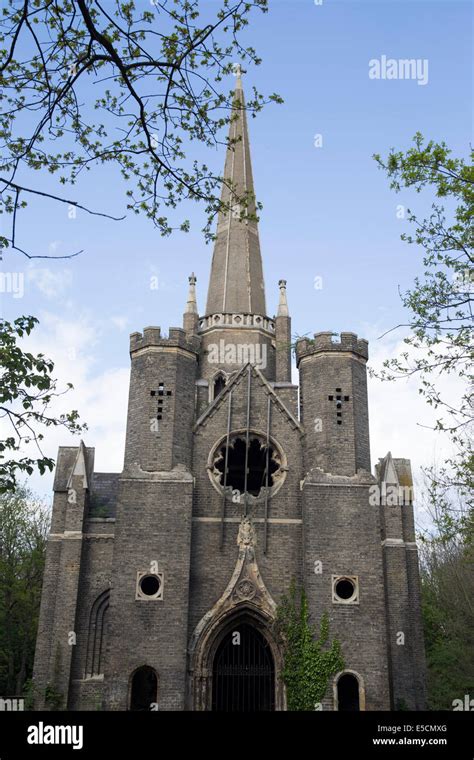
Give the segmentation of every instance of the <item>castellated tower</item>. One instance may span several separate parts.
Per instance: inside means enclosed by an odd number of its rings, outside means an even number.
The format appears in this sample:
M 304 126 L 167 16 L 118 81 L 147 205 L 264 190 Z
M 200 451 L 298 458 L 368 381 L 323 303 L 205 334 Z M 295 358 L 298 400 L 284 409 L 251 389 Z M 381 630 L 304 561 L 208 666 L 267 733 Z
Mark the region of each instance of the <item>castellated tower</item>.
M 369 507 L 369 488 L 375 481 L 370 472 L 370 462 L 366 362 L 368 358 L 368 343 L 351 333 L 341 333 L 340 342 L 333 342 L 331 333 L 315 333 L 313 342 L 303 338 L 298 342 L 296 351 L 301 383 L 301 416 L 306 435 L 305 458 L 305 476 L 303 482 L 304 563 L 306 580 L 305 584 L 311 605 L 331 609 L 332 627 L 340 640 L 351 648 L 350 669 L 359 675 L 359 698 L 363 703 L 368 692 L 372 694 L 372 708 L 383 710 L 390 709 L 388 662 L 386 656 L 386 614 L 383 559 L 380 544 L 380 520 L 377 507 Z M 349 631 L 359 631 L 357 638 L 364 646 L 358 646 Z
M 105 694 L 105 709 L 126 709 L 130 673 L 144 664 L 160 673 L 161 685 L 167 689 L 167 709 L 183 709 L 185 687 L 188 602 L 193 492 L 193 479 L 191 474 L 192 438 L 199 339 L 186 336 L 184 329 L 170 328 L 168 338 L 161 338 L 160 328 L 145 328 L 142 335 L 136 333 L 131 336 L 130 354 L 132 362 L 124 469 L 120 481 L 116 518 L 110 602 L 107 658 L 109 681 Z M 156 584 L 156 593 L 147 596 L 143 583 Z
M 243 89 L 238 75 L 224 171 L 223 210 L 219 215 L 205 311 L 199 313 L 195 275 L 190 276 L 182 328 L 170 328 L 166 338 L 156 326 L 130 336 L 131 371 L 124 464 L 121 474 L 94 472 L 94 449 L 85 446 L 60 448 L 56 466 L 52 525 L 48 543 L 34 672 L 36 707 L 58 703 L 72 710 L 285 710 L 288 702 L 282 675 L 286 647 L 274 628 L 277 606 L 293 581 L 306 589 L 312 621 L 316 624 L 328 614 L 331 637 L 341 642 L 345 668 L 331 676 L 321 708 L 327 710 L 421 709 L 425 706 L 424 661 L 417 554 L 415 545 L 410 462 L 387 454 L 371 473 L 366 369 L 368 342 L 347 331 L 338 338 L 322 331 L 296 342 L 298 385 L 292 382 L 292 332 L 285 280 L 272 275 L 279 304 L 274 317 L 267 312 Z
M 192 457 L 192 429 L 195 407 L 195 391 L 200 341 L 197 336 L 187 336 L 183 329 L 171 327 L 168 338 L 162 338 L 159 327 L 144 328 L 143 334 L 133 333 L 130 340 L 131 372 L 124 470 L 136 468 L 148 472 L 173 470 L 178 464 L 190 470 Z
M 370 453 L 366 364 L 368 357 L 368 343 L 352 333 L 341 333 L 340 342 L 334 342 L 331 333 L 323 332 L 314 334 L 314 340 L 303 339 L 298 342 L 296 352 L 300 375 L 301 397 L 301 415 L 306 433 L 306 446 L 307 468 L 318 467 L 324 471 L 339 475 L 352 476 L 360 469 L 370 472 Z

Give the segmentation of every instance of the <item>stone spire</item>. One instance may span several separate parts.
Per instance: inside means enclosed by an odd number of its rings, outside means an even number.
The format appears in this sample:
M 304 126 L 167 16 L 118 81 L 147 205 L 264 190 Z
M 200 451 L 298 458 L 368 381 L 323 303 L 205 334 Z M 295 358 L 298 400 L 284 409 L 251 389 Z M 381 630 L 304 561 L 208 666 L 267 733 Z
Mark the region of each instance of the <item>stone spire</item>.
M 252 215 L 256 213 L 254 189 L 244 97 L 239 66 L 236 70 L 237 79 L 234 93 L 233 110 L 234 119 L 230 123 L 229 138 L 232 142 L 227 150 L 224 172 L 224 182 L 220 200 L 230 205 L 232 210 L 226 213 L 219 213 L 207 302 L 206 315 L 221 313 L 248 313 L 260 315 L 266 315 L 265 293 L 257 221 L 240 221 L 241 209 L 238 198 L 248 200 L 243 205 L 243 212 Z

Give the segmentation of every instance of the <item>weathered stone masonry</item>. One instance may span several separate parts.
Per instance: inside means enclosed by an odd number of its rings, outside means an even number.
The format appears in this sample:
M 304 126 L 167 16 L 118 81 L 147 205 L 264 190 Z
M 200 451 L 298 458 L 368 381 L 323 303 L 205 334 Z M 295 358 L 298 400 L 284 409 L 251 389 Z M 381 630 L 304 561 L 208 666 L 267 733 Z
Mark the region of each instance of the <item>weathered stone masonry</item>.
M 331 680 L 323 704 L 323 710 L 425 708 L 424 658 L 417 552 L 415 543 L 410 462 L 387 454 L 371 472 L 367 391 L 368 342 L 347 331 L 338 338 L 324 331 L 298 341 L 295 352 L 300 385 L 293 384 L 291 374 L 291 324 L 284 280 L 280 280 L 278 312 L 272 319 L 267 313 L 257 221 L 243 219 L 235 196 L 254 193 L 243 91 L 238 77 L 230 136 L 236 141 L 226 154 L 223 200 L 231 210 L 220 212 L 205 314 L 198 315 L 195 276 L 191 277 L 182 328 L 170 328 L 166 337 L 154 326 L 130 337 L 131 372 L 124 465 L 122 473 L 94 473 L 94 448 L 60 447 L 56 467 L 52 524 L 48 543 L 34 671 L 36 707 L 48 707 L 47 693 L 55 695 L 65 709 L 128 710 L 286 709 L 286 698 L 281 676 L 284 649 L 273 628 L 277 602 L 293 580 L 306 589 L 314 623 L 327 611 L 332 635 L 340 639 L 346 668 Z M 387 487 L 398 496 L 394 502 L 386 499 Z M 243 646 L 232 649 L 236 633 Z

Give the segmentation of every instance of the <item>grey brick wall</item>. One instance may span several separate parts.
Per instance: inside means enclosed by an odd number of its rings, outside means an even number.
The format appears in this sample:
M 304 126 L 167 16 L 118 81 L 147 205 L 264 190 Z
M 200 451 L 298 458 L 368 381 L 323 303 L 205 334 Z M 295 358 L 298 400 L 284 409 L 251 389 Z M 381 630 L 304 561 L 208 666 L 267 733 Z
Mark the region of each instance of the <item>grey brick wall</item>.
M 224 496 L 210 476 L 211 452 L 225 440 L 231 391 L 231 432 L 244 434 L 247 422 L 248 374 L 236 366 L 228 387 L 210 407 L 206 379 L 212 376 L 199 347 L 200 339 L 173 327 L 166 339 L 156 327 L 131 336 L 132 363 L 124 473 L 118 478 L 103 473 L 92 478 L 93 449 L 86 449 L 90 493 L 81 491 L 81 477 L 77 482 L 79 501 L 69 505 L 66 488 L 78 449 L 63 449 L 59 458 L 51 534 L 47 555 L 35 665 L 35 680 L 41 694 L 48 683 L 62 691 L 70 709 L 128 709 L 132 673 L 143 664 L 153 667 L 158 675 L 159 709 L 183 710 L 191 705 L 188 645 L 198 624 L 225 592 L 238 558 L 237 536 L 244 505 Z M 268 499 L 266 521 L 264 494 L 247 502 L 257 537 L 255 554 L 261 577 L 275 603 L 294 581 L 306 586 L 313 623 L 318 624 L 325 611 L 330 615 L 330 637 L 339 637 L 347 669 L 357 672 L 364 683 L 366 709 L 391 709 L 402 702 L 418 710 L 425 705 L 424 654 L 420 610 L 420 592 L 412 506 L 378 508 L 369 504 L 369 489 L 376 481 L 367 471 L 370 467 L 366 374 L 367 344 L 348 332 L 336 344 L 327 333 L 317 333 L 314 342 L 300 341 L 296 350 L 300 373 L 300 407 L 302 422 L 298 422 L 298 386 L 275 380 L 274 348 L 270 347 L 269 385 L 257 371 L 250 372 L 250 433 L 266 437 L 269 398 L 271 444 L 282 456 L 284 478 Z M 96 599 L 110 587 L 103 672 L 90 679 L 85 672 L 91 611 Z M 136 600 L 137 571 L 145 572 L 155 560 L 164 576 L 164 600 Z M 358 576 L 360 598 L 357 604 L 334 604 L 331 575 Z M 98 500 L 107 501 L 107 515 L 97 518 L 87 508 Z M 323 703 L 324 709 L 334 709 L 332 682 Z M 149 429 L 162 398 L 158 431 Z M 77 645 L 66 645 L 68 631 L 76 632 Z M 342 417 L 337 417 L 336 395 L 342 395 Z M 398 631 L 405 631 L 405 646 L 395 644 Z M 232 340 L 248 340 L 248 332 L 237 331 Z M 322 562 L 322 573 L 315 573 L 315 560 Z
M 216 346 L 220 349 L 221 345 L 235 347 L 235 353 L 236 359 L 240 356 L 255 356 L 256 360 L 263 365 L 259 368 L 267 379 L 275 380 L 275 336 L 266 331 L 255 328 L 221 328 L 217 326 L 206 330 L 202 334 L 202 348 L 200 356 L 200 376 L 204 379 L 211 379 L 218 369 L 222 369 L 228 374 L 242 369 L 242 363 L 229 361 L 232 357 L 232 352 L 223 355 L 224 362 L 213 362 L 214 357 L 221 358 L 218 352 L 211 347 Z
M 192 496 L 192 479 L 178 473 L 175 481 L 149 481 L 135 479 L 123 480 L 121 484 L 117 517 L 109 616 L 109 636 L 106 659 L 106 709 L 126 709 L 131 675 L 136 668 L 145 665 L 153 667 L 159 675 L 158 702 L 161 709 L 183 709 L 185 687 L 190 544 L 191 540 Z M 158 561 L 160 572 L 164 573 L 163 600 L 135 600 L 137 571 L 147 571 L 153 561 Z
M 387 629 L 380 530 L 378 510 L 368 504 L 368 486 L 349 478 L 331 478 L 315 471 L 304 483 L 304 554 L 305 584 L 311 611 L 318 624 L 324 611 L 330 615 L 330 638 L 335 636 L 340 640 L 346 668 L 357 672 L 364 679 L 366 694 L 366 709 L 390 709 L 390 702 L 387 651 Z M 359 580 L 359 604 L 334 603 L 332 599 L 332 575 L 343 576 L 357 576 Z M 322 562 L 322 572 L 315 572 L 315 561 Z

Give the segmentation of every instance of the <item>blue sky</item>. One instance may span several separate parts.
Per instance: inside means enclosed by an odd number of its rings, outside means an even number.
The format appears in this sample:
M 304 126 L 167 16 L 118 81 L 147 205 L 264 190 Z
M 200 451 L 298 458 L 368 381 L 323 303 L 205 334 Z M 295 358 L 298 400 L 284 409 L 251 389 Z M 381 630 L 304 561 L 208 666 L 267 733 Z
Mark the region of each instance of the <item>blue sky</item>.
M 371 157 L 375 151 L 385 155 L 391 147 L 407 149 L 416 130 L 435 140 L 445 139 L 455 154 L 466 155 L 472 135 L 472 52 L 471 7 L 468 2 L 324 0 L 319 6 L 312 0 L 270 0 L 270 14 L 254 13 L 246 37 L 264 59 L 260 68 L 250 68 L 244 79 L 244 89 L 255 85 L 263 94 L 276 91 L 284 97 L 284 105 L 270 104 L 249 126 L 256 192 L 263 205 L 260 228 L 269 314 L 275 313 L 279 278 L 286 278 L 295 335 L 322 330 L 350 330 L 370 339 L 372 352 L 382 358 L 385 349 L 375 338 L 404 319 L 397 288 L 409 287 L 420 268 L 420 252 L 399 240 L 407 224 L 396 216 L 397 203 L 422 211 L 431 200 L 405 193 L 396 196 Z M 205 244 L 200 231 L 205 217 L 197 207 L 182 209 L 182 215 L 191 218 L 192 231 L 163 239 L 145 218 L 128 216 L 124 222 L 113 222 L 78 212 L 76 219 L 67 219 L 67 209 L 48 202 L 34 202 L 23 215 L 19 245 L 31 251 L 65 253 L 84 248 L 84 254 L 70 261 L 39 261 L 31 265 L 19 254 L 8 254 L 3 268 L 27 273 L 24 298 L 0 295 L 1 314 L 8 319 L 27 312 L 43 318 L 34 346 L 44 344 L 56 360 L 62 378 L 81 384 L 77 403 L 87 400 L 87 388 L 104 381 L 106 390 L 119 377 L 124 386 L 102 427 L 93 424 L 86 443 L 119 450 L 123 444 L 128 363 L 128 334 L 147 325 L 180 325 L 190 271 L 197 274 L 199 306 L 204 309 L 212 248 Z M 68 194 L 89 206 L 118 215 L 125 209 L 125 185 L 113 171 L 99 169 Z M 369 79 L 369 60 L 382 57 L 429 59 L 429 81 L 424 87 L 413 81 Z M 385 389 L 375 393 L 373 417 L 378 437 L 377 419 L 382 412 Z M 223 150 L 201 155 L 216 169 L 223 167 Z M 46 446 L 71 443 L 68 436 L 52 435 Z M 51 479 L 34 480 L 37 490 L 48 491 Z M 159 276 L 159 290 L 150 290 L 150 276 Z M 422 401 L 409 412 L 423 418 Z M 323 147 L 314 147 L 314 135 L 322 134 Z M 114 469 L 120 469 L 121 453 L 111 460 Z M 315 290 L 314 277 L 322 277 L 323 289 Z M 398 456 L 410 456 L 410 451 L 393 451 Z M 39 174 L 34 178 L 36 187 L 42 186 Z M 88 408 L 81 415 L 91 422 Z

